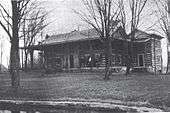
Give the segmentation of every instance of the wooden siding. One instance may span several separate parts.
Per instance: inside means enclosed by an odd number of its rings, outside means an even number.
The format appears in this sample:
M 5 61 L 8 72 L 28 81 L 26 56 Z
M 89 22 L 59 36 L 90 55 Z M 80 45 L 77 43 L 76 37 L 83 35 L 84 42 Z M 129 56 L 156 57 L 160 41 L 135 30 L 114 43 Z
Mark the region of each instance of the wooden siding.
M 152 60 L 151 62 L 152 57 L 151 48 L 151 41 L 149 41 L 145 43 L 145 66 L 148 67 L 152 65 Z
M 89 41 L 90 40 L 86 41 L 76 42 L 61 44 L 46 47 L 44 51 L 45 55 L 45 59 L 47 68 L 54 68 L 54 69 L 59 68 L 66 69 L 75 68 L 92 67 L 90 66 L 97 67 L 104 67 L 105 65 L 105 58 L 104 54 L 103 45 L 100 41 L 101 40 L 93 40 Z M 140 54 L 144 55 L 144 67 L 149 67 L 149 66 L 153 67 L 154 61 L 154 56 L 153 51 L 154 49 L 153 40 L 149 40 L 151 41 L 143 42 L 137 42 L 133 44 L 133 64 L 134 68 L 139 66 L 138 62 L 138 55 Z M 122 40 L 116 40 L 112 41 L 112 66 L 125 66 L 126 59 L 127 53 L 127 42 Z M 155 45 L 156 55 L 159 55 L 155 57 L 157 58 L 156 63 L 158 69 L 160 69 L 161 63 L 159 60 L 161 53 L 160 41 L 156 41 Z
M 162 65 L 161 67 L 162 61 L 162 57 L 161 59 L 162 55 L 161 46 L 161 42 L 158 40 L 156 40 L 152 39 L 151 47 L 152 61 L 152 66 L 154 69 L 156 65 L 156 70 L 161 70 L 161 69 Z

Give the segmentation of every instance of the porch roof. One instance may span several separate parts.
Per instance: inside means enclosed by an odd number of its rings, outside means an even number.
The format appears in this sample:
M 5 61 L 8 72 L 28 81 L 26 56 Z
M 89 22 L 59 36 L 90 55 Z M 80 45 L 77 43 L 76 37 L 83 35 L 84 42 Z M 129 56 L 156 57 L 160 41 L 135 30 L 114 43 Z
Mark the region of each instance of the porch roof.
M 85 30 L 79 31 L 75 30 L 71 32 L 62 34 L 54 35 L 48 37 L 48 38 L 41 42 L 42 43 L 38 45 L 34 45 L 29 47 L 23 47 L 20 49 L 25 49 L 23 48 L 29 49 L 33 49 L 40 50 L 47 46 L 51 45 L 62 44 L 72 42 L 78 42 L 82 41 L 91 40 L 99 39 L 99 35 L 96 31 L 95 29 L 88 29 L 90 30 Z M 135 37 L 134 41 L 137 42 L 146 42 L 153 38 L 159 39 L 159 40 L 163 38 L 163 37 L 153 34 L 149 34 L 145 32 L 138 30 L 135 33 Z M 127 35 L 125 38 L 122 37 L 120 32 L 121 30 L 114 34 L 114 39 L 120 40 L 124 40 L 129 41 L 129 38 L 131 34 Z
M 94 29 L 89 29 L 91 30 L 87 30 L 79 31 L 75 30 L 69 33 L 54 35 L 51 36 L 42 42 L 42 45 L 49 45 L 58 44 L 72 42 L 83 41 L 87 40 L 91 40 L 98 39 L 99 35 L 98 34 Z
M 51 36 L 42 42 L 42 45 L 52 45 L 71 42 L 83 41 L 88 40 L 92 40 L 99 39 L 100 36 L 99 35 L 96 31 L 95 29 L 90 29 L 88 30 L 78 31 L 76 30 L 69 33 L 54 35 Z M 145 32 L 138 30 L 135 35 L 135 40 L 133 41 L 138 42 L 145 42 L 149 40 L 150 40 L 151 36 L 151 34 L 148 34 Z M 114 39 L 123 40 L 127 40 L 128 42 L 130 34 L 129 36 L 128 34 L 125 38 L 122 37 L 120 32 L 119 31 L 113 35 Z M 160 36 L 154 35 L 157 36 L 156 38 Z

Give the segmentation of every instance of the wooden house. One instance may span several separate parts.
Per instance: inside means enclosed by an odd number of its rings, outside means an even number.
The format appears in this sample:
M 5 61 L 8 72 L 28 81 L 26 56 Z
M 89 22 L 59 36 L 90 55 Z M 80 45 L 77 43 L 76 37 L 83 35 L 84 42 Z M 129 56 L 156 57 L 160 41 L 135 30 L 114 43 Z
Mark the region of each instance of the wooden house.
M 54 35 L 48 37 L 39 45 L 33 46 L 28 49 L 34 50 L 39 49 L 43 51 L 44 60 L 44 65 L 45 69 L 50 71 L 67 70 L 91 69 L 104 69 L 105 65 L 105 60 L 104 49 L 103 44 L 99 37 L 99 35 L 95 32 L 94 28 L 89 30 L 77 31 L 76 30 L 69 33 Z M 144 68 L 142 69 L 147 69 L 148 71 L 152 71 L 155 69 L 158 71 L 162 70 L 161 69 L 161 44 L 160 40 L 163 38 L 159 36 L 152 34 L 148 34 L 142 31 L 138 30 L 136 30 L 135 34 L 135 38 L 133 42 L 133 67 L 137 69 Z M 128 37 L 122 37 L 118 31 L 113 37 L 112 42 L 112 67 L 125 67 L 126 63 L 127 51 L 127 43 L 129 43 L 129 41 Z

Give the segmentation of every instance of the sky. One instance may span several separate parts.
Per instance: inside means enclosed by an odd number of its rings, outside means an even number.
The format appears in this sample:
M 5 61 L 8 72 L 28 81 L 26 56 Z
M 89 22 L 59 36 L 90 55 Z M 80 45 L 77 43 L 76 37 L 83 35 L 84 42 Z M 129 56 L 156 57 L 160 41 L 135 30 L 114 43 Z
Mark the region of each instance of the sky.
M 47 29 L 47 33 L 49 34 L 53 34 L 60 33 L 69 32 L 75 29 L 77 29 L 83 27 L 84 30 L 85 25 L 81 20 L 78 15 L 74 13 L 74 10 L 81 10 L 82 6 L 81 0 L 52 0 L 48 1 L 43 1 L 45 2 L 41 4 L 46 8 L 47 12 L 50 12 L 49 15 L 48 21 L 52 21 L 53 23 L 48 26 Z
M 64 33 L 69 32 L 79 28 L 80 30 L 83 29 L 88 29 L 89 27 L 88 25 L 81 20 L 77 14 L 75 14 L 73 10 L 80 11 L 78 10 L 84 11 L 84 8 L 82 3 L 81 0 L 38 0 L 41 1 L 41 6 L 48 12 L 49 12 L 47 19 L 47 22 L 52 22 L 49 26 L 48 25 L 44 31 L 44 34 L 55 35 L 53 34 Z M 10 46 L 9 40 L 5 32 L 4 32 L 1 27 L 0 30 L 1 34 L 0 34 L 2 45 L 3 43 L 3 59 L 2 63 L 6 66 L 8 65 L 9 56 Z M 141 25 L 140 24 L 139 28 L 144 31 L 151 32 L 146 29 L 156 21 L 155 17 L 153 16 L 146 15 L 146 13 L 143 13 L 143 18 L 142 16 Z M 154 7 L 150 2 L 149 5 L 148 3 L 144 12 L 152 11 L 150 10 L 155 8 Z M 4 3 L 7 8 L 10 8 L 9 1 L 11 0 L 0 0 L 0 3 Z M 128 0 L 124 0 L 126 1 Z M 150 1 L 152 0 L 148 0 Z M 2 38 L 3 36 L 3 40 Z M 127 10 L 128 12 L 128 9 Z
M 49 13 L 50 12 L 49 16 L 48 21 L 53 21 L 53 23 L 47 27 L 47 33 L 52 34 L 67 32 L 69 32 L 75 29 L 78 29 L 79 26 L 79 29 L 87 29 L 88 25 L 81 20 L 77 14 L 75 14 L 73 10 L 80 11 L 84 11 L 84 8 L 81 0 L 47 0 L 49 1 L 44 1 L 44 3 L 42 4 L 46 9 Z M 156 19 L 152 16 L 148 15 L 152 13 L 151 10 L 155 7 L 150 4 L 152 3 L 148 3 L 146 7 L 142 16 L 141 22 L 139 26 L 139 29 L 146 31 L 148 27 L 149 26 L 153 24 Z M 127 11 L 129 10 L 127 6 Z M 123 1 L 127 1 L 129 0 L 125 0 Z M 150 1 L 152 0 L 147 0 Z M 130 16 L 129 14 L 128 16 Z M 149 32 L 148 30 L 147 32 Z M 147 15 L 146 13 L 147 12 Z M 54 29 L 51 29 L 52 28 Z

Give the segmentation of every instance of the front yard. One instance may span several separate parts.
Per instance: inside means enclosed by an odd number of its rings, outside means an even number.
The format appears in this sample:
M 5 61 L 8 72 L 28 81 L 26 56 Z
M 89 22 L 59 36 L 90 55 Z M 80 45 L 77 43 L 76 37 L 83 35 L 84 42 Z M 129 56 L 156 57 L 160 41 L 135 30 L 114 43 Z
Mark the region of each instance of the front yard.
M 61 73 L 55 74 L 43 75 L 39 73 L 34 73 L 30 72 L 26 74 L 21 72 L 21 88 L 17 91 L 10 87 L 10 79 L 9 75 L 0 75 L 0 99 L 6 99 L 39 100 L 56 100 L 65 98 L 65 99 L 69 98 L 78 99 L 92 99 L 111 100 L 134 101 L 149 102 L 155 105 L 163 105 L 170 106 L 170 75 L 161 75 L 137 74 L 133 74 L 129 76 L 121 75 L 117 75 L 111 76 L 111 79 L 107 81 L 103 81 L 103 75 L 99 73 Z

